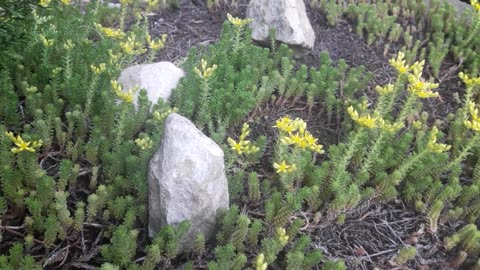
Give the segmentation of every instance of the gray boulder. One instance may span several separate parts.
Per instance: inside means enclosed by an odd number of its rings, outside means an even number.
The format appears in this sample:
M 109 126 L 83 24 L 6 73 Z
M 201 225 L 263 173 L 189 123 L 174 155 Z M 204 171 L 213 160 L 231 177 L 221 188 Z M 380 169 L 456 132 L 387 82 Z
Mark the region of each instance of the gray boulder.
M 310 49 L 314 46 L 315 34 L 306 13 L 305 5 L 303 0 L 256 0 L 250 2 L 247 9 L 247 17 L 254 20 L 250 25 L 252 29 L 252 38 L 258 41 L 265 42 L 269 42 L 269 32 L 271 28 L 275 29 L 276 37 L 277 40 L 294 46 L 299 46 Z
M 149 184 L 149 236 L 154 237 L 161 227 L 168 224 L 175 225 L 185 220 L 189 220 L 191 225 L 180 248 L 181 251 L 186 251 L 193 246 L 194 239 L 198 233 L 203 233 L 206 240 L 210 239 L 215 235 L 218 213 L 223 209 L 228 209 L 229 203 L 228 185 L 224 165 L 224 154 L 221 148 L 212 140 L 195 127 L 193 123 L 186 118 L 175 113 L 168 115 L 165 125 L 165 132 L 160 147 L 151 160 L 149 166 L 148 180 Z
M 122 71 L 118 80 L 118 82 L 122 84 L 124 90 L 132 89 L 136 86 L 147 91 L 148 97 L 153 104 L 157 103 L 158 97 L 167 100 L 169 97 L 172 89 L 176 87 L 180 79 L 184 76 L 184 72 L 179 68 L 177 68 L 172 62 L 158 62 L 151 64 L 145 64 L 129 67 Z M 135 105 L 138 97 L 138 91 L 135 97 Z

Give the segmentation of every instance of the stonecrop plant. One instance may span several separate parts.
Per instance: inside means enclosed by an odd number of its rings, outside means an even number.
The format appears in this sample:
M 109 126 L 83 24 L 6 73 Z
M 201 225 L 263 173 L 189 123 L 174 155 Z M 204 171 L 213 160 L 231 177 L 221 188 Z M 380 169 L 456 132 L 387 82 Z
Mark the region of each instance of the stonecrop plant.
M 382 85 L 371 85 L 372 74 L 363 67 L 349 67 L 344 60 L 333 61 L 326 52 L 321 52 L 317 68 L 297 64 L 290 49 L 284 45 L 261 48 L 250 41 L 249 20 L 227 14 L 220 39 L 207 47 L 192 48 L 182 67 L 186 74 L 169 99 L 151 104 L 142 88 L 126 89 L 116 80 L 121 70 L 137 59 L 154 60 L 167 41 L 166 35 L 156 37 L 148 31 L 148 13 L 175 1 L 148 0 L 141 14 L 139 1 L 122 0 L 116 24 L 105 24 L 102 0 L 91 1 L 81 10 L 75 1 L 53 0 L 7 2 L 0 8 L 0 49 L 0 211 L 1 269 L 34 269 L 68 267 L 110 269 L 220 269 L 346 269 L 348 264 L 321 247 L 315 234 L 326 224 L 343 224 L 366 206 L 398 200 L 419 213 L 425 220 L 425 231 L 436 238 L 443 226 L 454 226 L 440 242 L 446 255 L 454 257 L 451 266 L 480 268 L 480 235 L 477 228 L 480 220 L 480 135 L 478 55 L 475 51 L 480 41 L 477 34 L 480 16 L 472 17 L 471 28 L 462 25 L 452 29 L 449 7 L 433 1 L 428 13 L 422 1 L 406 1 L 370 4 L 348 2 L 345 7 L 332 0 L 311 1 L 326 10 L 328 23 L 337 24 L 343 14 L 356 23 L 356 33 L 366 37 L 368 45 L 383 40 L 405 42 L 405 48 L 391 57 L 389 63 L 396 76 Z M 178 249 L 189 226 L 188 222 L 163 227 L 152 240 L 146 236 L 148 205 L 147 164 L 162 138 L 164 121 L 172 111 L 190 118 L 197 127 L 216 141 L 224 149 L 231 207 L 219 215 L 219 229 L 214 240 L 209 242 L 199 233 L 189 254 L 179 254 Z M 448 52 L 465 62 L 454 71 L 465 88 L 458 110 L 441 119 L 423 109 L 424 104 L 440 99 L 444 93 L 437 69 Z M 401 245 L 392 248 L 391 267 L 407 267 L 422 252 L 421 247 Z M 411 25 L 396 19 L 405 16 L 433 34 L 427 37 L 428 51 L 412 40 Z M 328 142 L 324 135 L 333 124 L 338 143 Z M 425 17 L 412 12 L 414 8 L 425 11 Z M 475 0 L 472 4 L 477 16 L 480 6 Z M 367 93 L 374 92 L 375 98 L 366 100 Z M 207 1 L 212 8 L 221 1 Z M 446 48 L 438 45 L 449 38 Z M 139 20 L 130 24 L 131 14 Z M 385 56 L 391 48 L 385 44 Z

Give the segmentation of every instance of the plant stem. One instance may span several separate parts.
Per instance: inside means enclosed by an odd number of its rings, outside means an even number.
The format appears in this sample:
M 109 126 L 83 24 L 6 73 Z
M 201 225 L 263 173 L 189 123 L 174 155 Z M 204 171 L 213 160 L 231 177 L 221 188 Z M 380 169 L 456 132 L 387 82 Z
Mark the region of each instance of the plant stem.
M 469 152 L 475 145 L 480 137 L 476 133 L 468 142 L 456 158 L 449 163 L 446 167 L 446 169 L 447 171 L 451 169 L 454 166 L 461 163 L 468 156 Z
M 403 122 L 410 111 L 410 109 L 412 105 L 416 100 L 417 99 L 415 95 L 410 93 L 401 111 L 397 120 L 399 122 Z
M 472 19 L 476 19 L 475 24 L 472 30 L 469 31 L 470 33 L 466 40 L 465 39 L 461 47 L 466 47 L 472 40 L 473 38 L 477 36 L 477 32 L 479 32 L 480 28 L 480 14 L 477 14 L 477 16 L 473 16 Z

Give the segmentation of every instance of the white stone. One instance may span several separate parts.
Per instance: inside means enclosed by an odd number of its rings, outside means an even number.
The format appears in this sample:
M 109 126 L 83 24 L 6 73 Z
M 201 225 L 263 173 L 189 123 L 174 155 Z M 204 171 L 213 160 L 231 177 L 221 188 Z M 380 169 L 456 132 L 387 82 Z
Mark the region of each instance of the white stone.
M 184 76 L 184 72 L 179 68 L 177 68 L 172 62 L 159 62 L 151 64 L 145 64 L 129 67 L 122 71 L 118 80 L 118 82 L 122 84 L 124 90 L 128 90 L 132 89 L 136 86 L 147 91 L 148 98 L 153 104 L 157 103 L 158 97 L 167 100 L 169 97 L 172 89 L 176 87 L 180 79 Z M 137 90 L 135 97 L 135 105 L 137 102 L 138 94 Z
M 165 130 L 160 147 L 150 161 L 148 177 L 149 187 L 149 236 L 154 237 L 161 227 L 168 224 L 175 225 L 185 220 L 190 221 L 191 226 L 182 244 L 181 251 L 187 250 L 192 246 L 197 233 L 203 233 L 207 241 L 215 235 L 218 213 L 223 209 L 227 209 L 229 205 L 228 183 L 225 172 L 224 154 L 221 148 L 213 141 L 196 128 L 194 124 L 186 118 L 175 113 L 171 113 L 165 121 Z
M 303 0 L 251 0 L 247 9 L 247 17 L 254 20 L 250 25 L 252 29 L 252 38 L 258 41 L 269 42 L 269 33 L 271 28 L 275 29 L 276 37 L 277 40 L 291 45 L 304 47 L 309 49 L 313 48 L 315 38 L 315 34 L 306 13 L 305 5 Z

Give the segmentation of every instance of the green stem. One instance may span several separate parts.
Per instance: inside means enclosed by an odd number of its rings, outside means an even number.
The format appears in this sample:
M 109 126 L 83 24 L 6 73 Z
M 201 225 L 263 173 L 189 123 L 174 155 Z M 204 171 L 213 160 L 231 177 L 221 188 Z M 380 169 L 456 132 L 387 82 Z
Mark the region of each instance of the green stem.
M 385 133 L 384 131 L 380 131 L 380 135 L 379 135 L 368 153 L 366 158 L 362 164 L 362 167 L 357 175 L 361 175 L 368 172 L 370 170 L 372 163 L 375 158 L 377 158 L 378 154 L 380 151 L 380 147 L 385 137 Z M 364 183 L 358 183 L 359 186 Z
M 241 31 L 241 27 L 237 27 L 233 26 L 236 28 L 235 35 L 234 52 L 237 52 L 240 47 L 239 45 L 240 41 Z
M 347 150 L 346 150 L 344 155 L 342 159 L 337 163 L 333 171 L 336 172 L 345 170 L 357 147 L 356 147 L 359 140 L 364 131 L 361 127 L 353 136 L 351 140 L 349 141 Z
M 120 30 L 122 31 L 126 30 L 124 28 L 125 24 L 125 20 L 127 12 L 127 8 L 126 5 L 122 5 L 121 9 L 120 24 Z
M 474 37 L 476 37 L 478 32 L 479 32 L 480 26 L 480 14 L 477 14 L 477 16 L 472 16 L 472 20 L 474 17 L 476 20 L 475 24 L 472 30 L 469 31 L 470 34 L 469 35 L 465 41 L 463 42 L 462 46 L 465 47 L 471 42 Z
M 474 147 L 480 137 L 480 136 L 479 136 L 475 134 L 473 138 L 471 138 L 459 154 L 459 155 L 446 166 L 446 170 L 448 171 L 449 170 L 456 165 L 457 165 L 464 161 L 468 155 L 470 150 Z
M 84 111 L 84 117 L 87 118 L 89 114 L 93 97 L 95 91 L 95 87 L 97 83 L 98 79 L 98 75 L 94 74 L 91 82 L 88 89 L 86 94 L 87 98 Z
M 415 95 L 413 94 L 409 94 L 405 103 L 401 111 L 397 120 L 399 122 L 403 122 L 410 111 L 411 107 L 416 100 L 417 99 Z
M 128 109 L 126 104 L 119 104 L 122 106 L 120 114 L 118 121 L 117 127 L 115 133 L 116 133 L 115 144 L 117 146 L 118 146 L 122 143 L 124 134 L 125 134 L 124 129 L 125 126 L 124 123 L 126 115 L 126 113 Z
M 426 148 L 419 153 L 411 157 L 392 173 L 391 178 L 392 176 L 392 184 L 396 186 L 397 185 L 398 185 L 405 176 L 409 169 L 429 152 L 428 148 Z

